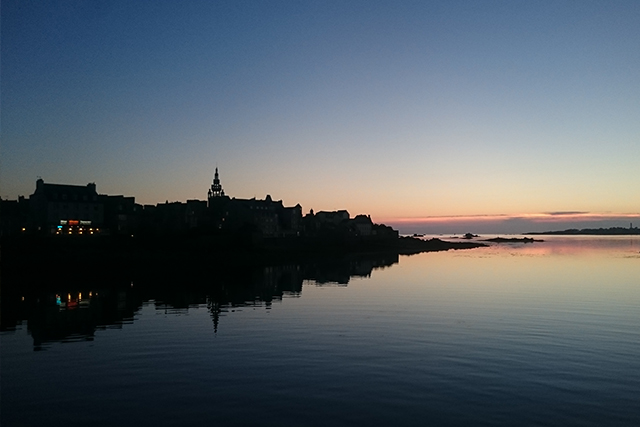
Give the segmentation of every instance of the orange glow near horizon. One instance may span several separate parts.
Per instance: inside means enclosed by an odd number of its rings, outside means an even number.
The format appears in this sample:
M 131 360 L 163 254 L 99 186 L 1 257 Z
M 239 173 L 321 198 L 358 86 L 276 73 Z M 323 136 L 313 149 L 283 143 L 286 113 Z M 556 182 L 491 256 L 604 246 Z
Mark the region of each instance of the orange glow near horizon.
M 491 222 L 515 219 L 521 219 L 533 222 L 550 223 L 573 221 L 592 221 L 609 220 L 636 219 L 640 217 L 640 213 L 624 213 L 620 214 L 579 212 L 556 212 L 552 213 L 536 213 L 514 214 L 462 215 L 413 217 L 383 218 L 380 222 L 411 223 L 415 224 L 420 223 L 450 223 L 471 221 L 478 222 Z
M 384 223 L 398 229 L 402 233 L 425 233 L 430 234 L 451 233 L 455 234 L 470 232 L 484 234 L 518 234 L 531 232 L 557 231 L 571 229 L 594 229 L 615 227 L 626 228 L 640 226 L 640 214 L 624 213 L 602 213 L 565 211 L 557 212 L 511 214 L 464 215 L 384 218 L 386 219 L 374 218 L 374 222 Z

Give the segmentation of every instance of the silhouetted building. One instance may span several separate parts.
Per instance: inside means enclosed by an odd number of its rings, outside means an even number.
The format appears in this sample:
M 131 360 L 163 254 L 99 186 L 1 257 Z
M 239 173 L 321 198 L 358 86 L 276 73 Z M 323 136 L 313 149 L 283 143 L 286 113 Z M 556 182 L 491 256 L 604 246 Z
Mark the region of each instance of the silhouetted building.
M 230 199 L 229 197 L 225 195 L 224 191 L 221 184 L 217 167 L 216 166 L 213 182 L 208 192 L 207 205 L 208 208 L 206 224 L 209 228 L 216 230 L 220 230 L 224 229 L 228 218 L 228 210 L 227 206 Z
M 311 212 L 302 219 L 302 206 L 285 207 L 281 200 L 275 201 L 268 194 L 264 200 L 231 198 L 225 195 L 216 167 L 212 184 L 208 190 L 207 201 L 191 200 L 142 206 L 135 203 L 135 198 L 121 195 L 98 195 L 95 183 L 90 183 L 85 186 L 50 184 L 38 178 L 35 192 L 26 200 L 22 197 L 17 201 L 0 201 L 0 236 L 21 232 L 60 235 L 91 235 L 95 234 L 150 235 L 178 234 L 193 231 L 206 234 L 239 233 L 252 238 L 274 238 L 306 236 L 321 240 L 326 239 L 349 241 L 376 238 L 390 238 L 398 235 L 397 231 L 385 226 L 373 224 L 369 216 L 359 215 L 352 219 L 347 210 Z
M 316 221 L 321 224 L 326 223 L 331 223 L 335 225 L 338 225 L 344 222 L 349 220 L 350 216 L 348 210 L 340 210 L 336 211 L 321 211 L 316 213 L 315 216 Z
M 30 209 L 29 228 L 33 231 L 56 234 L 62 233 L 69 234 L 77 234 L 85 232 L 95 232 L 103 226 L 104 216 L 104 208 L 98 197 L 95 183 L 90 183 L 85 186 L 53 184 L 45 183 L 41 178 L 36 181 L 36 191 L 29 197 Z
M 302 209 L 299 204 L 293 207 L 285 207 L 281 201 L 273 201 L 269 194 L 264 200 L 254 198 L 247 199 L 230 198 L 223 192 L 218 171 L 216 167 L 213 183 L 208 192 L 208 201 L 207 205 L 209 209 L 208 215 L 209 225 L 216 229 L 234 232 L 243 231 L 257 233 L 264 237 L 299 236 L 301 228 Z
M 0 200 L 0 236 L 8 236 L 21 233 L 27 230 L 29 214 L 29 200 L 25 198 L 21 195 L 18 200 Z
M 101 234 L 133 234 L 139 229 L 142 219 L 142 206 L 135 203 L 135 197 L 101 195 L 96 192 L 96 183 L 90 183 L 84 186 L 45 183 L 41 178 L 36 181 L 36 190 L 29 198 L 27 207 L 28 213 L 24 232 L 57 235 L 82 235 L 87 236 Z
M 357 215 L 354 219 L 350 220 L 352 230 L 356 236 L 367 237 L 372 235 L 373 228 L 373 224 L 370 217 L 366 215 Z
M 329 211 L 321 211 L 314 214 L 312 209 L 310 213 L 305 216 L 302 221 L 305 235 L 325 240 L 341 240 L 345 242 L 380 240 L 394 239 L 398 238 L 398 232 L 390 227 L 384 225 L 374 224 L 369 215 L 358 215 L 352 220 L 347 210 Z
M 120 195 L 111 196 L 107 195 L 99 195 L 98 200 L 103 204 L 104 214 L 104 228 L 112 234 L 116 234 L 129 235 L 137 233 L 141 223 L 143 206 L 135 203 L 135 197 L 127 197 Z
M 269 194 L 264 200 L 256 199 L 230 199 L 224 206 L 224 211 L 223 218 L 225 222 L 223 228 L 232 231 L 237 231 L 243 229 L 258 232 L 264 237 L 283 237 L 288 235 L 293 236 L 299 235 L 302 213 L 302 209 L 300 205 L 288 208 L 283 205 L 282 201 L 273 201 Z

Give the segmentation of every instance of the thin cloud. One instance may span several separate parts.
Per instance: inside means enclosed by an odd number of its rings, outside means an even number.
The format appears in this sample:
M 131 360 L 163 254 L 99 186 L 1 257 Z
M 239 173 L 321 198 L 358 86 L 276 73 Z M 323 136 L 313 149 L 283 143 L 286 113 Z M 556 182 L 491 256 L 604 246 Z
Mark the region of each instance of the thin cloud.
M 554 216 L 574 215 L 586 215 L 590 214 L 590 212 L 576 211 L 558 211 L 554 212 L 547 212 L 543 214 Z

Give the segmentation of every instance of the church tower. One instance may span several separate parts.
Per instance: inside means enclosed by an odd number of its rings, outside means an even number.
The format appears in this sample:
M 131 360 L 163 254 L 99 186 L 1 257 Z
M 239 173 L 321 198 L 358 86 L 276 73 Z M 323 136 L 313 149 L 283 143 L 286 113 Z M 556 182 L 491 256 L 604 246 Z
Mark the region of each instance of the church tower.
M 218 170 L 216 166 L 213 182 L 209 190 L 208 191 L 208 198 L 210 202 L 213 198 L 225 196 L 224 191 L 220 182 Z

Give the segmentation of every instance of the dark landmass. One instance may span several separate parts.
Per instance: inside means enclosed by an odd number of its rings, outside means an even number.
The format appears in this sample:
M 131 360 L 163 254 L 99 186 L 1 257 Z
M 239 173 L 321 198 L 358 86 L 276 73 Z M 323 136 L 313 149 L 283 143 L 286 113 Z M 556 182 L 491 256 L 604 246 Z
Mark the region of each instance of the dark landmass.
M 507 238 L 495 237 L 497 238 L 486 239 L 481 241 L 485 241 L 497 243 L 527 243 L 540 242 L 544 242 L 544 240 L 538 240 L 531 238 Z
M 433 251 L 441 251 L 463 249 L 471 249 L 486 246 L 485 244 L 474 242 L 449 242 L 434 238 L 427 240 L 418 239 L 410 237 L 399 237 L 397 244 L 398 253 L 407 255 Z
M 49 274 L 55 272 L 81 272 L 91 277 L 98 275 L 105 276 L 121 271 L 130 272 L 160 266 L 165 269 L 189 270 L 206 272 L 229 266 L 243 268 L 247 266 L 318 262 L 323 260 L 350 259 L 373 255 L 395 256 L 416 254 L 422 252 L 477 248 L 486 245 L 475 242 L 447 242 L 437 239 L 425 240 L 409 237 L 399 237 L 391 239 L 350 239 L 343 236 L 333 238 L 329 237 L 256 238 L 252 235 L 224 234 L 216 235 L 191 235 L 138 238 L 123 236 L 105 236 L 86 238 L 79 236 L 64 238 L 41 236 L 14 236 L 0 240 L 2 277 L 30 275 L 42 272 Z
M 522 233 L 526 235 L 640 235 L 640 228 L 636 227 L 625 228 L 621 227 L 613 227 L 609 228 L 587 229 L 570 229 L 559 231 L 532 232 Z
M 35 287 L 48 288 L 49 284 L 58 285 L 72 283 L 107 282 L 124 277 L 156 277 L 166 281 L 170 277 L 186 279 L 191 282 L 209 282 L 226 273 L 231 277 L 256 268 L 275 267 L 286 265 L 306 266 L 305 271 L 310 272 L 308 266 L 319 266 L 305 277 L 321 282 L 328 281 L 347 283 L 350 276 L 370 274 L 372 269 L 398 263 L 400 255 L 410 255 L 425 252 L 478 248 L 486 244 L 471 242 L 446 242 L 438 239 L 424 240 L 401 236 L 393 243 L 371 245 L 359 243 L 341 247 L 326 245 L 286 247 L 280 242 L 258 248 L 247 248 L 211 247 L 204 251 L 201 244 L 189 244 L 185 241 L 177 242 L 141 241 L 134 239 L 66 239 L 46 238 L 28 241 L 24 239 L 11 242 L 3 241 L 0 275 L 4 292 L 11 285 L 29 282 L 39 284 Z M 362 269 L 367 264 L 369 268 Z

